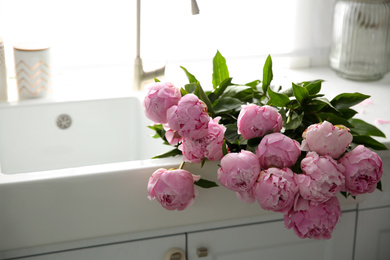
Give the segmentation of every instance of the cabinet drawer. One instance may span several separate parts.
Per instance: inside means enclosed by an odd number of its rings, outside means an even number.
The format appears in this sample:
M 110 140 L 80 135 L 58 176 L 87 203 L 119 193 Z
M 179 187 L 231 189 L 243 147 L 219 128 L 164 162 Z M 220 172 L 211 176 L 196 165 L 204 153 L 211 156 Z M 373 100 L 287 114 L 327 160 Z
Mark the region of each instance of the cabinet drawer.
M 343 215 L 336 227 L 331 240 L 319 240 L 301 239 L 296 236 L 293 231 L 285 229 L 283 221 L 278 221 L 266 223 L 200 232 L 192 233 L 188 234 L 188 254 L 189 260 L 206 259 L 230 260 L 281 259 L 297 260 L 308 259 L 342 259 L 340 260 L 352 259 L 353 251 L 353 244 L 355 221 L 355 212 L 343 213 Z M 207 251 L 207 256 L 198 257 L 197 250 L 203 248 L 203 255 Z
M 103 246 L 68 251 L 24 258 L 22 260 L 97 260 L 162 260 L 167 252 L 168 251 L 173 248 L 178 248 L 185 251 L 185 234 L 160 238 L 142 240 Z

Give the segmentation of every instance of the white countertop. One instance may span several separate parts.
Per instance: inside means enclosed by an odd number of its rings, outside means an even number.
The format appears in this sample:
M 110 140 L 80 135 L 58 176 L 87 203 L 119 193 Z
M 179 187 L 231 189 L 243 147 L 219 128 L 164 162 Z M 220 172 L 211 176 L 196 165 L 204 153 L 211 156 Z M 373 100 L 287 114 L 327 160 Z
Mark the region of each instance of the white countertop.
M 184 212 L 169 212 L 163 209 L 155 202 L 148 201 L 146 188 L 147 180 L 154 169 L 178 163 L 179 158 L 155 161 L 150 160 L 93 166 L 38 173 L 9 175 L 0 174 L 0 246 L 0 255 L 17 256 L 31 251 L 27 247 L 43 247 L 55 243 L 68 243 L 67 246 L 57 248 L 65 248 L 77 240 L 98 239 L 111 236 L 144 232 L 136 237 L 140 238 L 146 234 L 161 234 L 157 230 L 170 228 L 172 232 L 178 232 L 177 226 L 187 226 L 206 225 L 213 222 L 235 223 L 236 219 L 256 219 L 271 219 L 276 217 L 254 205 L 248 205 L 235 200 L 233 193 L 221 188 L 202 190 L 194 205 Z M 355 109 L 360 112 L 357 117 L 375 125 L 385 133 L 388 139 L 377 139 L 389 145 L 390 124 L 376 124 L 377 119 L 390 120 L 390 73 L 381 80 L 374 82 L 354 82 L 338 77 L 330 68 L 310 68 L 312 69 L 274 71 L 274 82 L 290 86 L 291 82 L 298 82 L 319 79 L 325 80 L 321 91 L 329 99 L 343 92 L 360 92 L 371 96 L 371 103 L 356 106 Z M 202 170 L 193 165 L 193 174 L 199 173 L 212 180 L 216 179 L 216 164 L 206 165 Z M 356 202 L 342 201 L 343 210 L 354 209 Z M 159 215 L 159 222 L 153 222 L 153 217 Z M 257 79 L 252 77 L 247 82 Z M 214 207 L 217 201 L 219 207 Z M 210 214 L 203 214 L 206 210 Z

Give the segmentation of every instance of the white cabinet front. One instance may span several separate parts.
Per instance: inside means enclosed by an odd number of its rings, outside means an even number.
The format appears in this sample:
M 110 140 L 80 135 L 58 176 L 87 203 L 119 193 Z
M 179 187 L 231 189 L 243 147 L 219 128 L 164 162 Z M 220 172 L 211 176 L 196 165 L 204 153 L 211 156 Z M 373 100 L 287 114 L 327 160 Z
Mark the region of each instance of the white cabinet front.
M 356 245 L 355 260 L 364 260 L 368 259 L 373 260 L 386 260 L 390 259 L 390 207 L 376 209 L 359 211 L 358 220 L 356 239 Z
M 167 237 L 135 241 L 110 245 L 94 247 L 83 249 L 74 250 L 49 254 L 23 258 L 23 260 L 97 260 L 163 260 L 166 255 L 171 249 L 176 248 L 185 252 L 185 235 L 176 235 Z
M 334 260 L 338 259 L 345 260 L 353 258 L 353 248 L 355 221 L 356 212 L 347 212 L 342 215 L 330 240 L 319 240 L 301 239 L 296 236 L 292 230 L 287 230 L 284 226 L 283 221 L 278 221 L 266 223 L 206 231 L 190 233 L 188 236 L 188 260 L 234 260 L 287 259 L 291 260 L 314 259 L 330 259 Z

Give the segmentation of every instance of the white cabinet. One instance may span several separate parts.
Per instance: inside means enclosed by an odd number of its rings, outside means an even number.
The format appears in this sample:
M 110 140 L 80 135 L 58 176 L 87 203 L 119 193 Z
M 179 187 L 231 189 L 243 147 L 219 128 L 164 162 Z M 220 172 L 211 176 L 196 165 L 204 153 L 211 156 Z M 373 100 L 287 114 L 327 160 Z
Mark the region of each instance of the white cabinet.
M 163 260 L 166 254 L 170 249 L 175 248 L 185 251 L 185 234 L 160 238 L 142 240 L 95 247 L 48 254 L 24 258 L 24 260 L 98 260 Z
M 358 222 L 356 236 L 356 241 L 355 260 L 364 260 L 368 259 L 373 260 L 386 260 L 390 259 L 390 207 L 386 207 L 382 208 L 367 210 L 363 210 L 359 211 L 358 216 Z
M 338 259 L 345 260 L 353 258 L 353 242 L 355 223 L 355 212 L 348 212 L 343 214 L 330 240 L 319 240 L 301 239 L 296 236 L 292 230 L 285 229 L 283 221 L 274 221 L 266 223 L 228 228 L 192 233 L 188 234 L 188 260 L 210 260 L 214 259 L 223 260 L 228 260 L 287 259 L 291 260 L 295 259 L 299 260 L 306 259 Z M 198 257 L 197 250 L 202 248 L 207 249 L 207 256 L 202 257 Z

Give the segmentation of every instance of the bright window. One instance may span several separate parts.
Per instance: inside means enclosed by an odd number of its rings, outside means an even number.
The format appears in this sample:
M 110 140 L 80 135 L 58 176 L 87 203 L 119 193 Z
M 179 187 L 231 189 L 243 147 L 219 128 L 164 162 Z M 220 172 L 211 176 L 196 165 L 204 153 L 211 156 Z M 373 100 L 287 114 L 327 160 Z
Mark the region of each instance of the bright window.
M 141 55 L 146 69 L 152 69 L 171 62 L 211 60 L 217 49 L 226 57 L 250 57 L 270 54 L 276 56 L 290 55 L 307 56 L 324 55 L 330 44 L 329 36 L 334 0 L 275 0 L 271 1 L 255 0 L 198 0 L 200 15 L 191 15 L 190 0 L 141 0 Z M 19 42 L 34 41 L 50 42 L 51 46 L 52 60 L 60 79 L 53 88 L 58 85 L 57 95 L 90 95 L 102 91 L 109 85 L 112 90 L 119 85 L 130 92 L 136 47 L 136 0 L 70 0 L 64 1 L 42 0 L 0 0 L 0 35 L 6 46 L 6 56 L 9 75 L 13 74 L 13 58 L 12 45 Z

